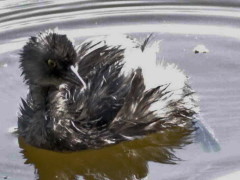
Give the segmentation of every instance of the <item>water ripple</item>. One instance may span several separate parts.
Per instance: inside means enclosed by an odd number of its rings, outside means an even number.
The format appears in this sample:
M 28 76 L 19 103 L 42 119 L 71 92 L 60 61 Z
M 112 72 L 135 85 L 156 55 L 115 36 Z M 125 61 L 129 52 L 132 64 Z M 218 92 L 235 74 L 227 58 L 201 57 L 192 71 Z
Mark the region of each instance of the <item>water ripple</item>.
M 3 32 L 29 28 L 47 25 L 54 26 L 72 21 L 73 23 L 81 25 L 81 27 L 85 27 L 87 25 L 110 25 L 117 22 L 121 22 L 116 18 L 124 20 L 123 22 L 134 24 L 141 23 L 146 23 L 158 22 L 162 23 L 169 22 L 178 23 L 187 22 L 189 23 L 194 22 L 197 24 L 202 24 L 208 22 L 214 22 L 216 23 L 221 22 L 228 23 L 229 18 L 231 18 L 231 22 L 237 21 L 240 16 L 237 6 L 231 6 L 231 4 L 223 6 L 211 6 L 211 4 L 203 5 L 205 4 L 190 3 L 187 5 L 180 2 L 177 3 L 173 1 L 100 1 L 96 2 L 88 1 L 69 1 L 68 3 L 53 1 L 37 2 L 29 3 L 23 1 L 21 4 L 17 4 L 6 10 L 7 2 L 4 1 L 2 7 L 0 17 L 0 33 L 5 33 Z M 104 21 L 104 19 L 108 19 L 108 21 Z
M 239 62 L 240 26 L 240 1 L 236 0 L 125 0 L 112 1 L 108 0 L 100 0 L 96 1 L 90 0 L 17 0 L 13 1 L 2 0 L 0 5 L 0 81 L 1 117 L 2 121 L 0 135 L 0 147 L 1 151 L 0 178 L 25 179 L 45 179 L 61 178 L 55 175 L 74 177 L 81 176 L 92 177 L 99 180 L 98 175 L 113 177 L 117 177 L 119 172 L 122 176 L 127 175 L 132 179 L 148 177 L 155 179 L 181 179 L 192 178 L 201 171 L 201 177 L 209 179 L 217 175 L 221 175 L 229 163 L 233 163 L 232 159 L 239 161 L 239 132 L 240 79 Z M 140 40 L 146 38 L 150 32 L 155 32 L 152 40 L 162 40 L 161 52 L 158 56 L 176 64 L 189 75 L 193 86 L 200 98 L 201 114 L 202 118 L 214 129 L 215 133 L 221 144 L 223 151 L 217 154 L 204 154 L 201 149 L 193 144 L 173 154 L 187 160 L 175 166 L 166 166 L 156 163 L 152 166 L 148 166 L 150 161 L 158 162 L 167 155 L 159 145 L 159 140 L 152 137 L 148 141 L 131 143 L 103 149 L 98 152 L 93 151 L 87 152 L 80 152 L 80 156 L 53 153 L 27 147 L 19 141 L 22 154 L 18 153 L 20 147 L 15 144 L 15 137 L 10 138 L 4 134 L 10 127 L 16 126 L 17 118 L 14 114 L 19 109 L 18 105 L 21 97 L 25 97 L 28 88 L 23 85 L 20 75 L 19 64 L 19 53 L 30 35 L 34 35 L 38 32 L 47 29 L 57 27 L 65 31 L 67 35 L 74 39 L 77 43 L 88 36 L 104 35 L 114 33 L 129 33 Z M 193 49 L 199 44 L 205 45 L 210 51 L 205 54 L 194 54 Z M 207 172 L 204 168 L 211 165 L 212 170 Z M 233 166 L 239 171 L 239 165 Z M 188 173 L 181 173 L 185 171 L 188 166 Z M 30 163 L 33 168 L 29 168 Z

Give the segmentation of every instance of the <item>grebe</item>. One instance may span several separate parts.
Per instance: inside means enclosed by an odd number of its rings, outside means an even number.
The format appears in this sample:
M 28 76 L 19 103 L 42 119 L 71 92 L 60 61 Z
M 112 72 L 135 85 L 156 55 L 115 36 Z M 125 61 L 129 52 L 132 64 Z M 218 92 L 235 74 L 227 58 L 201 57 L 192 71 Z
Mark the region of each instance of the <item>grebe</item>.
M 59 151 L 73 151 L 85 149 L 99 148 L 124 141 L 136 139 L 152 133 L 176 132 L 185 131 L 191 132 L 195 130 L 196 116 L 199 110 L 197 97 L 189 85 L 187 76 L 173 64 L 156 60 L 159 47 L 159 42 L 149 43 L 150 35 L 142 44 L 132 38 L 124 35 L 107 36 L 86 40 L 76 48 L 66 35 L 49 30 L 29 39 L 21 52 L 20 65 L 25 82 L 29 88 L 29 93 L 26 100 L 22 100 L 21 114 L 18 119 L 18 133 L 28 143 L 37 147 Z

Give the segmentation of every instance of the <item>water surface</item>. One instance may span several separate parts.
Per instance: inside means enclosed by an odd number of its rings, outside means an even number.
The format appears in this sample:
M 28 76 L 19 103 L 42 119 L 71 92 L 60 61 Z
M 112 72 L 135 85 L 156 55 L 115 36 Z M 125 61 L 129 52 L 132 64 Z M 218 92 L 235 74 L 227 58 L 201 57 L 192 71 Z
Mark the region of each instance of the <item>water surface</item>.
M 240 155 L 239 151 L 240 127 L 240 113 L 239 109 L 240 103 L 240 29 L 240 2 L 236 0 L 221 0 L 215 1 L 199 0 L 193 1 L 189 0 L 109 1 L 87 1 L 83 0 L 59 1 L 21 0 L 23 1 L 0 1 L 0 8 L 0 111 L 1 115 L 0 138 L 0 179 L 16 179 L 20 180 L 33 179 L 150 179 L 176 180 L 181 179 L 195 180 L 212 179 L 228 174 L 240 171 Z M 18 54 L 30 35 L 34 35 L 40 31 L 57 27 L 63 30 L 78 43 L 89 37 L 113 33 L 122 33 L 129 34 L 141 41 L 153 32 L 153 40 L 161 40 L 161 50 L 159 57 L 176 64 L 188 74 L 192 86 L 200 98 L 201 117 L 214 132 L 221 146 L 221 151 L 214 153 L 205 152 L 197 142 L 187 145 L 182 144 L 180 137 L 173 137 L 169 144 L 174 151 L 168 151 L 163 145 L 163 139 L 157 135 L 153 135 L 138 141 L 124 143 L 99 150 L 92 150 L 73 153 L 58 153 L 34 148 L 26 144 L 15 135 L 9 132 L 12 128 L 17 126 L 17 116 L 21 97 L 26 97 L 27 87 L 23 84 L 18 62 L 19 58 Z M 210 52 L 196 54 L 192 51 L 198 44 L 203 44 Z M 170 159 L 178 164 L 172 165 Z

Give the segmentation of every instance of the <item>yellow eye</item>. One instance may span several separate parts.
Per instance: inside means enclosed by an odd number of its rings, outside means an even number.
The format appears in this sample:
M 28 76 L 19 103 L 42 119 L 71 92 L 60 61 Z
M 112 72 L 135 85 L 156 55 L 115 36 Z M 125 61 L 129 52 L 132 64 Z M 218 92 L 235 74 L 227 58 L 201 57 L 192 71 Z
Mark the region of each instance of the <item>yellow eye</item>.
M 56 62 L 54 60 L 50 59 L 49 58 L 48 63 L 49 66 L 54 68 L 55 66 L 56 68 Z

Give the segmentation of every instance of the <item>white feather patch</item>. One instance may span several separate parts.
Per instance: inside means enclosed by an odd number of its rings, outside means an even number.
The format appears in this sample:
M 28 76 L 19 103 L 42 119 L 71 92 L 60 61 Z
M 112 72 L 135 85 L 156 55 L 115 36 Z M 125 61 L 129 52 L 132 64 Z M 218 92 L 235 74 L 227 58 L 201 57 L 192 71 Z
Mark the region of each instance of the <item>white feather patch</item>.
M 147 90 L 157 87 L 157 86 L 166 85 L 167 87 L 166 91 L 170 91 L 170 94 L 164 95 L 168 98 L 163 98 L 159 101 L 155 102 L 150 108 L 150 110 L 157 110 L 162 113 L 164 112 L 158 110 L 163 109 L 167 112 L 168 110 L 164 107 L 172 101 L 177 101 L 182 98 L 183 94 L 183 89 L 188 79 L 186 75 L 174 64 L 167 63 L 163 60 L 158 61 L 157 56 L 159 52 L 160 46 L 160 41 L 155 42 L 147 44 L 143 52 L 141 49 L 141 44 L 136 40 L 128 37 L 128 36 L 120 34 L 113 34 L 108 36 L 103 36 L 95 38 L 88 39 L 82 43 L 90 42 L 93 44 L 97 44 L 94 48 L 90 49 L 87 53 L 90 53 L 96 49 L 105 45 L 112 47 L 119 47 L 125 49 L 124 54 L 124 61 L 125 63 L 122 72 L 124 75 L 128 75 L 134 69 L 141 68 L 142 70 L 145 85 Z M 184 101 L 189 108 L 194 108 L 194 103 L 192 102 L 192 98 L 197 99 L 196 97 L 191 96 L 184 99 Z

